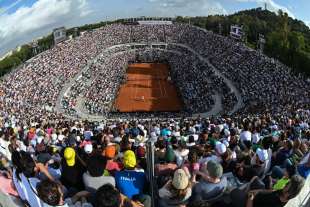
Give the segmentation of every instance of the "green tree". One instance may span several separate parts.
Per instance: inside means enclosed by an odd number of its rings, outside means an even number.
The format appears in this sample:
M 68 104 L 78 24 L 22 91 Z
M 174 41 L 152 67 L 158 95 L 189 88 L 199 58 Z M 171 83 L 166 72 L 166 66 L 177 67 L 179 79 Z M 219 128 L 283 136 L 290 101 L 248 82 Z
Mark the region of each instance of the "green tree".
M 290 33 L 289 33 L 288 37 L 289 47 L 291 52 L 299 52 L 305 49 L 305 40 L 303 34 L 299 32 L 294 31 Z

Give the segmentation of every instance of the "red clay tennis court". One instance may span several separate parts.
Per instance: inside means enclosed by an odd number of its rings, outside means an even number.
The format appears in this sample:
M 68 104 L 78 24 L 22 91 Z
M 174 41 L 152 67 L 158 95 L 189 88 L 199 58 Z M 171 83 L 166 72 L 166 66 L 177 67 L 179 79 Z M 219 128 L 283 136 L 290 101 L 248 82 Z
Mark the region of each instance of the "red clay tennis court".
M 164 64 L 152 63 L 139 63 L 135 64 L 130 64 L 127 71 L 127 81 L 125 84 L 121 85 L 115 104 L 116 109 L 121 112 L 173 112 L 182 110 L 182 102 L 177 92 L 176 88 L 171 81 L 168 80 L 169 73 L 169 69 L 168 65 Z

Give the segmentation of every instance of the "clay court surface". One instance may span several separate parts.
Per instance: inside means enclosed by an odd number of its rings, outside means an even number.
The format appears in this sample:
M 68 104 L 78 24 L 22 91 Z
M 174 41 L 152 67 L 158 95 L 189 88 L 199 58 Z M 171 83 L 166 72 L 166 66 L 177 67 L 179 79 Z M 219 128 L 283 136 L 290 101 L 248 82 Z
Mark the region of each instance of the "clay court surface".
M 127 82 L 121 86 L 115 103 L 115 107 L 121 112 L 135 112 L 140 111 L 148 112 L 162 111 L 160 112 L 180 111 L 182 108 L 182 102 L 173 83 L 167 80 L 169 72 L 168 65 L 164 64 L 146 63 L 140 63 L 136 64 L 130 64 L 127 70 Z

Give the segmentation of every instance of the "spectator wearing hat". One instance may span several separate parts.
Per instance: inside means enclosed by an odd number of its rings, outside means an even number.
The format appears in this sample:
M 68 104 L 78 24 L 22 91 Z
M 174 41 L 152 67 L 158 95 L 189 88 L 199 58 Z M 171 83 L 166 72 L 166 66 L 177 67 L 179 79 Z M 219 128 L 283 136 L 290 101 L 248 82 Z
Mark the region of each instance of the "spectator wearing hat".
M 160 196 L 159 205 L 161 207 L 169 207 L 182 205 L 186 205 L 188 200 L 190 197 L 192 193 L 191 184 L 189 179 L 190 175 L 183 169 L 179 169 L 174 172 L 173 179 L 168 181 L 159 191 L 159 198 Z
M 255 177 L 262 178 L 264 174 L 265 168 L 265 164 L 268 158 L 268 154 L 267 150 L 259 148 L 256 151 L 255 155 L 254 155 L 252 160 L 251 161 L 251 157 L 247 156 L 244 161 L 240 164 L 240 168 L 239 168 L 237 177 L 238 177 L 240 181 L 245 182 L 250 182 L 254 176 Z M 247 162 L 250 161 L 250 163 Z
M 115 177 L 116 185 L 120 192 L 126 196 L 131 199 L 138 200 L 147 206 L 151 205 L 150 204 L 150 197 L 144 194 L 144 190 L 146 187 L 146 176 L 143 170 L 136 168 L 137 164 L 136 156 L 134 152 L 132 150 L 128 150 L 124 152 L 123 160 L 124 170 L 115 173 Z
M 82 181 L 83 179 L 83 174 L 86 170 L 83 164 L 79 158 L 76 152 L 73 148 L 69 147 L 66 147 L 64 151 L 64 159 L 62 159 L 61 163 L 62 169 L 62 173 L 61 180 L 62 184 L 68 188 L 68 190 L 74 192 L 74 193 L 84 189 L 84 185 Z
M 220 142 L 217 142 L 215 146 L 215 152 L 218 158 L 216 159 L 220 162 L 224 161 L 223 160 L 223 157 L 226 156 L 227 152 L 227 148 L 225 144 Z
M 244 129 L 240 134 L 240 140 L 243 144 L 244 141 L 250 141 L 251 143 L 252 135 L 252 134 L 250 130 L 249 131 L 249 127 L 247 123 L 244 127 Z
M 196 144 L 195 141 L 195 139 L 193 135 L 190 135 L 188 138 L 188 143 L 186 143 L 186 145 L 188 148 L 189 149 L 194 148 Z
M 120 171 L 123 167 L 122 163 L 118 162 L 115 160 L 116 154 L 116 145 L 110 145 L 106 146 L 102 153 L 106 158 L 107 159 L 106 170 L 108 170 L 113 176 L 116 171 Z
M 228 142 L 230 141 L 230 137 L 231 133 L 229 129 L 227 128 L 226 128 L 223 130 L 225 138 Z
M 85 130 L 83 134 L 84 135 L 84 139 L 88 141 L 91 140 L 91 139 L 93 135 L 93 131 L 90 130 L 89 127 L 85 127 Z
M 136 169 L 136 156 L 134 152 L 130 150 L 127 150 L 124 154 L 123 160 L 124 170 L 115 173 L 115 176 L 116 184 L 118 188 L 123 194 L 130 198 L 131 198 L 136 195 L 139 195 L 143 193 L 144 187 L 146 181 L 146 177 L 144 173 L 140 170 Z
M 93 147 L 92 143 L 88 143 L 90 144 L 86 144 L 84 147 L 84 150 L 86 154 L 91 155 L 91 154 L 93 151 Z
M 65 137 L 66 138 L 64 134 L 63 135 L 61 131 L 59 135 L 58 133 L 57 140 L 57 146 L 61 147 L 65 147 L 68 145 L 64 142 L 66 141 Z
M 223 193 L 227 186 L 227 181 L 225 177 L 222 177 L 223 171 L 221 164 L 212 160 L 211 160 L 207 162 L 207 164 L 202 167 L 201 171 L 196 171 L 198 172 L 194 173 L 193 179 L 195 182 L 196 178 L 196 175 L 200 175 L 202 177 L 197 184 L 194 185 L 191 198 L 190 199 L 191 201 L 195 201 L 204 200 L 206 201 L 217 197 Z
M 273 207 L 281 207 L 285 206 L 288 201 L 293 198 L 297 196 L 303 187 L 305 182 L 305 181 L 302 177 L 298 175 L 294 175 L 282 190 L 271 191 L 269 190 L 253 190 L 248 192 L 244 192 L 240 190 L 236 190 L 232 192 L 235 192 L 231 195 L 232 197 L 232 206 L 235 207 L 264 207 L 268 206 Z
M 110 146 L 114 146 L 115 148 L 115 153 L 116 155 L 119 147 L 118 144 L 114 143 L 115 142 L 118 141 L 114 139 L 116 138 L 113 139 L 114 142 L 112 142 L 111 139 L 113 136 L 114 135 L 108 135 L 104 134 L 101 139 L 100 142 L 101 143 L 103 148 L 106 147 Z M 123 131 L 122 129 L 121 132 Z M 124 136 L 123 134 L 122 136 Z
M 79 147 L 75 148 L 76 151 L 83 163 L 86 163 L 82 165 L 86 166 L 87 164 L 87 163 L 91 158 L 93 154 L 96 154 L 96 149 L 94 149 L 94 145 L 91 141 L 87 141 L 89 142 L 86 142 L 82 148 Z
M 161 130 L 160 135 L 164 137 L 167 136 L 171 135 L 171 131 L 167 128 L 169 127 L 165 127 Z
M 297 171 L 295 166 L 289 165 L 287 165 L 285 169 L 283 171 L 283 176 L 278 179 L 273 179 L 272 176 L 269 176 L 269 188 L 275 190 L 282 190 L 290 180 L 292 176 L 296 174 Z

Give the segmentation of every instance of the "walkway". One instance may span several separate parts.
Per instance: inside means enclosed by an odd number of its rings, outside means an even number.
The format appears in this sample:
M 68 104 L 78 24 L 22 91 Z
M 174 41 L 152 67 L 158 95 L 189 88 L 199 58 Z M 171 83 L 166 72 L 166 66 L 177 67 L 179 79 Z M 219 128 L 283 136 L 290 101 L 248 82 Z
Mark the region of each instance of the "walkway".
M 237 99 L 237 103 L 234 107 L 229 113 L 230 114 L 231 114 L 242 108 L 243 104 L 243 100 L 239 91 L 234 85 L 232 81 L 228 79 L 212 64 L 210 62 L 208 59 L 202 56 L 190 47 L 186 45 L 177 43 L 173 43 L 170 45 L 176 45 L 187 49 L 197 56 L 200 60 L 208 64 L 213 70 L 216 76 L 221 77 L 225 83 L 230 89 L 232 93 L 234 93 Z M 203 116 L 208 116 L 208 113 L 204 113 Z

